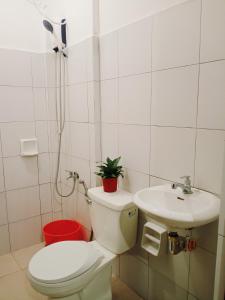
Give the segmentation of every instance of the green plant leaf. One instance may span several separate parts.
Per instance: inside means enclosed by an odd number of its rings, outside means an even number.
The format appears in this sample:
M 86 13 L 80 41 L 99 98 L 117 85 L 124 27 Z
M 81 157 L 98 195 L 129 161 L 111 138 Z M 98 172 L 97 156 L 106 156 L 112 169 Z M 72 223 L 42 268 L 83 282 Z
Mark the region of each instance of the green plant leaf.
M 120 157 L 113 159 L 113 160 L 108 157 L 106 158 L 106 162 L 104 162 L 100 165 L 96 167 L 99 168 L 99 172 L 95 172 L 96 175 L 101 177 L 104 178 L 115 178 L 120 177 L 118 176 L 124 177 L 123 172 L 123 167 L 120 165 L 119 167 L 118 164 L 121 158 L 122 157 Z

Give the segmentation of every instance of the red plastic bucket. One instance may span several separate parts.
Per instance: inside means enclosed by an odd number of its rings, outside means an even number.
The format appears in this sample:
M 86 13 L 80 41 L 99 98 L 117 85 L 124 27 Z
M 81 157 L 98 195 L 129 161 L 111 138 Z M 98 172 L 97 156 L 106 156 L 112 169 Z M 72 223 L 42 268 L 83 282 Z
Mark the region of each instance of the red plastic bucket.
M 73 220 L 58 220 L 49 223 L 45 225 L 43 229 L 43 233 L 45 240 L 45 242 L 46 246 L 54 243 L 62 241 L 75 240 L 84 240 L 84 235 L 83 228 L 81 224 Z

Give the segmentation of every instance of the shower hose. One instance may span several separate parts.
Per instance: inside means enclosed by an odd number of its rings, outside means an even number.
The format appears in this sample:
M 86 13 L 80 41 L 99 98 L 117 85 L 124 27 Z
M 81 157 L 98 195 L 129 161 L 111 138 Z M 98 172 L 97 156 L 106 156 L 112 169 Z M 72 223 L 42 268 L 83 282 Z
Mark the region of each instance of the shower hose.
M 58 147 L 56 167 L 55 182 L 54 181 L 56 193 L 61 197 L 67 197 L 71 196 L 74 192 L 76 186 L 76 182 L 79 176 L 76 172 L 69 172 L 70 174 L 68 178 L 73 180 L 73 184 L 70 192 L 63 194 L 60 190 L 59 186 L 60 164 L 61 156 L 62 142 L 62 138 L 64 130 L 65 124 L 65 114 L 66 108 L 65 97 L 66 99 L 65 67 L 67 57 L 65 57 L 63 51 L 59 50 L 55 55 L 55 88 L 56 110 L 56 115 L 58 134 Z

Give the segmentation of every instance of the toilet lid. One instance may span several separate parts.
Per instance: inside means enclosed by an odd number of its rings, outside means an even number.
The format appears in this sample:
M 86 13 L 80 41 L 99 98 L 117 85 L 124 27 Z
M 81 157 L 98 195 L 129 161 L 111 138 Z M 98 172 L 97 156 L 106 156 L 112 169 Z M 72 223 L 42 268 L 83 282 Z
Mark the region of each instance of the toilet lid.
M 47 283 L 55 283 L 65 281 L 77 277 L 85 272 L 89 269 L 103 257 L 102 253 L 87 242 L 81 241 L 65 241 L 50 245 L 42 249 L 35 254 L 32 258 L 28 266 L 28 270 L 32 277 L 39 281 Z

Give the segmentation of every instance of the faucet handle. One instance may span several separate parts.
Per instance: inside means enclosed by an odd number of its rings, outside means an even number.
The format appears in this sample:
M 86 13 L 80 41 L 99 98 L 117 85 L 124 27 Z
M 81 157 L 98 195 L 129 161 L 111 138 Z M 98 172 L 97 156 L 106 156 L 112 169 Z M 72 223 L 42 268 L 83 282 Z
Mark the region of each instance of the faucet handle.
M 69 170 L 65 170 L 66 173 L 68 173 L 68 177 L 66 178 L 67 180 L 71 178 L 74 178 L 79 179 L 79 174 L 77 172 Z
M 184 180 L 185 184 L 186 185 L 192 186 L 191 185 L 191 176 L 190 175 L 186 175 L 179 178 L 184 179 L 186 180 Z

